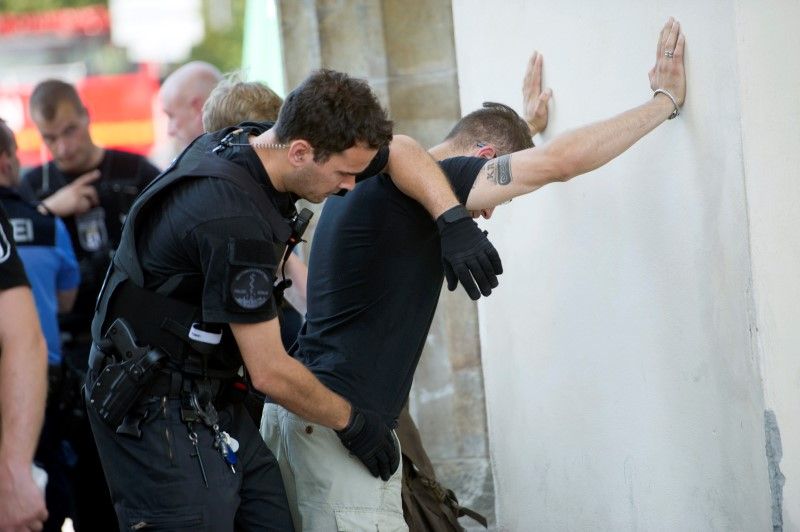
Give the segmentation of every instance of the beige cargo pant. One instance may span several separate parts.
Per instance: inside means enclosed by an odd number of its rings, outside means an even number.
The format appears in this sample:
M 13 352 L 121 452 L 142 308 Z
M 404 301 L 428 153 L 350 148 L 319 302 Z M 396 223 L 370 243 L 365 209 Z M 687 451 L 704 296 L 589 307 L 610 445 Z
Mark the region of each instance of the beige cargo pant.
M 409 530 L 403 517 L 401 496 L 402 464 L 388 481 L 373 477 L 359 459 L 350 455 L 333 430 L 304 420 L 276 404 L 266 404 L 263 411 L 260 430 L 265 442 L 277 459 L 285 486 L 296 530 L 303 532 L 358 532 L 367 531 L 392 532 Z

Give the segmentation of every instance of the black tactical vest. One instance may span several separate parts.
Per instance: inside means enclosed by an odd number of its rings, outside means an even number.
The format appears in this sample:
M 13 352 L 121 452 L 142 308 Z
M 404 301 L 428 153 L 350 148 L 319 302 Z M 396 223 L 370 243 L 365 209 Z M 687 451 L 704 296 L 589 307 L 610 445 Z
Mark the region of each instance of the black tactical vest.
M 218 355 L 213 349 L 209 350 L 188 338 L 188 331 L 192 324 L 201 321 L 201 308 L 169 297 L 169 287 L 174 285 L 168 280 L 164 285 L 166 294 L 144 289 L 144 273 L 137 255 L 136 244 L 139 217 L 154 198 L 178 183 L 184 183 L 190 179 L 223 179 L 236 185 L 253 198 L 270 226 L 276 246 L 285 247 L 292 234 L 290 223 L 278 211 L 265 189 L 257 184 L 244 168 L 217 155 L 213 151 L 228 134 L 240 128 L 257 136 L 272 125 L 248 123 L 199 136 L 170 166 L 144 189 L 131 207 L 123 227 L 120 244 L 114 256 L 98 299 L 92 324 L 93 341 L 100 346 L 107 327 L 118 317 L 124 317 L 133 328 L 140 343 L 161 348 L 183 370 L 192 373 L 205 373 L 206 360 L 197 360 L 197 355 L 204 357 Z M 237 364 L 231 365 L 232 353 L 226 352 L 224 361 L 218 360 L 218 364 L 233 370 L 238 368 Z M 226 350 L 237 349 L 231 337 L 225 344 Z M 199 371 L 198 364 L 203 366 L 203 371 Z

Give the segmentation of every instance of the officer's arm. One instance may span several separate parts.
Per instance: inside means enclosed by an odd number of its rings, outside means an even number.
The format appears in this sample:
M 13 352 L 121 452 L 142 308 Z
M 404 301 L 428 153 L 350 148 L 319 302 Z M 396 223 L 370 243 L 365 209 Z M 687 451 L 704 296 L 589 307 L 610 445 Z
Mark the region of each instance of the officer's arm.
M 281 342 L 278 318 L 269 321 L 250 324 L 231 323 L 230 327 L 236 340 L 254 387 L 269 396 L 272 400 L 306 420 L 340 430 L 346 427 L 350 418 L 351 408 L 347 401 L 324 386 L 307 368 L 287 354 Z
M 390 146 L 389 158 L 385 172 L 389 174 L 393 182 L 401 192 L 419 202 L 431 215 L 434 220 L 449 209 L 459 204 L 448 180 L 437 163 L 416 141 L 406 135 L 395 135 Z
M 31 465 L 43 419 L 45 404 L 47 380 L 47 352 L 30 289 L 22 286 L 0 291 L 0 525 L 34 523 L 46 517 L 44 502 L 31 477 Z
M 0 390 L 0 438 L 0 453 L 5 458 L 12 457 L 26 460 L 30 463 L 42 423 L 46 393 L 47 353 L 31 292 L 28 287 L 17 287 L 0 291 Z

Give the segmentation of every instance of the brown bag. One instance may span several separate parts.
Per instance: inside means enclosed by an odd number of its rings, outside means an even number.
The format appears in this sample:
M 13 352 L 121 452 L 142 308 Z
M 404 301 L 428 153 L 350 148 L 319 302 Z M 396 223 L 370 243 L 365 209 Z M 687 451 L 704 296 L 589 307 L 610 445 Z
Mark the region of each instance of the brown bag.
M 418 429 L 410 416 L 407 405 L 399 415 L 396 433 L 401 444 L 403 465 L 402 492 L 402 501 L 404 517 L 411 532 L 463 532 L 463 528 L 458 522 L 458 518 L 465 515 L 470 517 L 487 528 L 486 518 L 473 510 L 461 506 L 453 491 L 442 486 L 436 479 L 434 470 L 429 458 L 423 447 Z

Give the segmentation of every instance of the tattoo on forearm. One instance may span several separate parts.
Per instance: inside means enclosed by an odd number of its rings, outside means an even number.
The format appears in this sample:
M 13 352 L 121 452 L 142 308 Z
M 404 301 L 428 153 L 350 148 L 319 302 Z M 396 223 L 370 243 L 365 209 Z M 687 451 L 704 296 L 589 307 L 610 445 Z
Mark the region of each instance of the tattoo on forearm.
M 510 163 L 511 159 L 511 154 L 507 154 L 491 160 L 486 165 L 486 177 L 489 182 L 503 186 L 512 183 L 512 176 Z

